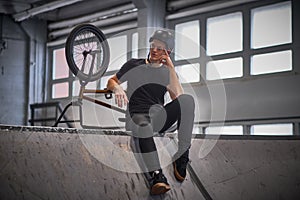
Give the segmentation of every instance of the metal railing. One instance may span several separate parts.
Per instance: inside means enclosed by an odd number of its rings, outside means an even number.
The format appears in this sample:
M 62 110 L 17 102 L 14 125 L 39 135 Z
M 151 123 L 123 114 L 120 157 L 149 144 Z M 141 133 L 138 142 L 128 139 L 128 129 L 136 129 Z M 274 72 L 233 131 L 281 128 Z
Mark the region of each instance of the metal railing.
M 29 122 L 31 126 L 35 126 L 35 122 L 45 123 L 46 122 L 53 122 L 57 121 L 58 117 L 58 114 L 63 112 L 63 110 L 60 102 L 54 101 L 56 102 L 50 102 L 40 103 L 30 104 L 31 114 L 31 119 L 29 119 Z M 49 114 L 45 114 L 45 109 L 50 109 L 48 108 L 53 108 L 54 110 L 54 116 L 52 117 L 44 117 L 42 116 L 46 116 Z M 73 121 L 67 120 L 69 119 L 65 116 L 63 116 L 65 121 L 62 122 L 66 123 L 69 128 L 73 128 L 73 127 L 70 122 L 74 122 L 74 119 Z M 36 111 L 39 110 L 42 114 L 37 117 L 36 115 Z

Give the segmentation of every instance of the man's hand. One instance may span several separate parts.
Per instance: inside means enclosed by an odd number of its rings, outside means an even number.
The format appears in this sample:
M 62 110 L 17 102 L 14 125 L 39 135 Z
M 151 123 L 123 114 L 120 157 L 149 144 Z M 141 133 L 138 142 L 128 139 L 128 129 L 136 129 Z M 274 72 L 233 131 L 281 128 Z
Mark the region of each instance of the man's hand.
M 128 99 L 126 94 L 122 87 L 121 88 L 120 83 L 116 75 L 116 74 L 109 79 L 107 85 L 107 89 L 111 90 L 115 95 L 115 102 L 119 107 L 123 107 L 124 104 L 126 106 L 128 102 Z
M 160 61 L 161 63 L 170 68 L 174 68 L 174 65 L 169 55 L 169 54 L 165 48 L 164 50 L 164 54 L 161 56 Z
M 122 87 L 119 85 L 115 85 L 115 86 L 113 90 L 113 91 L 115 95 L 115 102 L 118 106 L 119 107 L 123 107 L 124 104 L 126 106 L 128 103 L 129 102 L 126 94 Z

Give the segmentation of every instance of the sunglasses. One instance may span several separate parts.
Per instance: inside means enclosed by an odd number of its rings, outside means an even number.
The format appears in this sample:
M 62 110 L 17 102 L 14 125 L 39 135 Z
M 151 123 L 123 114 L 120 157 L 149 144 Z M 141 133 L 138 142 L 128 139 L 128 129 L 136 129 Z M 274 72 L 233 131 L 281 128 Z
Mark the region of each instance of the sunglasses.
M 166 49 L 160 46 L 156 46 L 155 44 L 151 43 L 150 45 L 150 49 L 155 49 L 155 47 L 157 51 L 160 52 L 164 51 Z

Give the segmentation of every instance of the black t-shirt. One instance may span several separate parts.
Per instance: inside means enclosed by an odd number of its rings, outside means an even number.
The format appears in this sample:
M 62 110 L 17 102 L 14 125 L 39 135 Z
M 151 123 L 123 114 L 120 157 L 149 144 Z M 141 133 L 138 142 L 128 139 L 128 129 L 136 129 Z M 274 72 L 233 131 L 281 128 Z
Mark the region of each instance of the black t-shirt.
M 157 104 L 164 105 L 164 96 L 167 91 L 167 86 L 169 83 L 169 71 L 166 66 L 156 67 L 151 67 L 151 64 L 146 64 L 146 59 L 131 59 L 125 63 L 117 73 L 116 75 L 120 82 L 127 82 L 127 94 L 129 101 L 129 110 L 130 114 L 137 113 L 148 113 L 151 106 Z

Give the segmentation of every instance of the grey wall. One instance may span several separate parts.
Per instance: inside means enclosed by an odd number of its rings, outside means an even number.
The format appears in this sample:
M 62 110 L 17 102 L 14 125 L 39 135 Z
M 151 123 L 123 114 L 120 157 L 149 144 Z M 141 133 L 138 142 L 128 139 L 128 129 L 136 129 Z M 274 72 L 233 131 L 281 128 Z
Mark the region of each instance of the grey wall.
M 199 120 L 202 121 L 209 121 L 211 117 L 212 109 L 219 110 L 225 109 L 225 119 L 228 120 L 272 118 L 300 117 L 300 87 L 299 89 L 300 81 L 300 75 L 292 73 L 288 75 L 279 75 L 257 78 L 250 80 L 245 80 L 224 82 L 225 96 L 225 102 L 223 102 L 222 95 L 212 97 L 206 87 L 207 86 L 193 86 L 193 88 L 196 93 L 196 99 L 199 104 L 199 109 L 201 113 Z M 214 121 L 223 119 L 218 117 L 213 119 Z M 216 84 L 209 87 L 221 87 Z
M 29 104 L 35 102 L 44 100 L 44 73 L 46 54 L 46 49 L 47 27 L 45 22 L 36 20 L 29 20 L 22 23 L 16 23 L 9 17 L 4 15 L 0 15 L 2 35 L 0 37 L 7 43 L 7 48 L 3 50 L 0 56 L 0 65 L 1 69 L 0 78 L 0 96 L 1 102 L 0 113 L 0 124 L 15 124 L 19 125 L 27 123 Z

